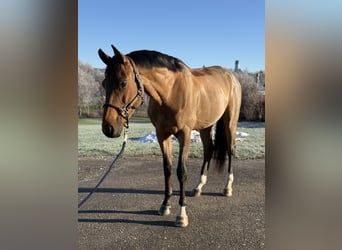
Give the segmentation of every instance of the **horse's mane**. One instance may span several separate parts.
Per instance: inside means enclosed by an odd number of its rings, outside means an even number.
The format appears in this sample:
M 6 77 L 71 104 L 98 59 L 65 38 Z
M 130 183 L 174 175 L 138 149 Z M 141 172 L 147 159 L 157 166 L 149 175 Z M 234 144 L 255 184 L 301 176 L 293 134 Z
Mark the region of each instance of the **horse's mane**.
M 136 64 L 144 68 L 151 69 L 154 67 L 165 67 L 170 70 L 175 72 L 180 71 L 182 71 L 186 66 L 181 60 L 176 58 L 156 51 L 146 50 L 141 50 L 137 51 L 134 51 L 126 55 L 132 58 Z

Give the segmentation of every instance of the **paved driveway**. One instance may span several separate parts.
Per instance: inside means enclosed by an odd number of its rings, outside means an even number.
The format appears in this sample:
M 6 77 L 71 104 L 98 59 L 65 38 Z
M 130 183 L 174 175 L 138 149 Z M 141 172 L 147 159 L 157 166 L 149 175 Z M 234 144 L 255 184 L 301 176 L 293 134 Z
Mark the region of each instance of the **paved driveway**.
M 173 227 L 178 207 L 178 182 L 176 176 L 176 169 L 174 165 L 173 180 L 174 195 L 171 199 L 171 215 L 165 216 L 159 216 L 157 212 L 163 199 L 164 187 L 162 161 L 160 157 L 121 158 L 116 168 L 112 171 L 96 193 L 79 209 L 78 214 L 79 249 L 265 249 L 265 159 L 258 160 L 234 161 L 235 167 L 233 191 L 233 197 L 225 197 L 220 195 L 224 184 L 225 176 L 220 174 L 213 169 L 209 171 L 208 182 L 204 188 L 202 196 L 198 198 L 187 197 L 187 211 L 190 225 L 186 228 Z M 80 158 L 79 163 L 79 189 L 78 196 L 80 201 L 96 184 L 109 165 L 112 159 Z M 188 159 L 188 177 L 187 190 L 188 195 L 197 182 L 201 164 L 201 159 Z

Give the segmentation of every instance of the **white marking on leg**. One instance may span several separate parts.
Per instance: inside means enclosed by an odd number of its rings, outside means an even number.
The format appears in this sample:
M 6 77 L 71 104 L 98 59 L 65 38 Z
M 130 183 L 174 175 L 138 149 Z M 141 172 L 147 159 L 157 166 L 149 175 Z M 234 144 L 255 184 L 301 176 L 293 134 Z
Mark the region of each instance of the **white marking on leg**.
M 200 192 L 202 191 L 202 187 L 206 184 L 207 180 L 207 176 L 205 175 L 200 175 L 198 183 L 195 189 L 199 190 Z
M 234 179 L 233 173 L 229 173 L 231 174 L 228 174 L 226 181 L 226 188 L 228 191 L 228 196 L 232 196 L 232 186 Z
M 187 216 L 186 211 L 186 206 L 179 206 L 179 208 L 177 216 L 178 216 L 182 217 Z
M 182 227 L 186 227 L 188 224 L 188 217 L 186 213 L 186 207 L 184 206 L 179 206 L 179 208 L 176 221 L 176 226 Z

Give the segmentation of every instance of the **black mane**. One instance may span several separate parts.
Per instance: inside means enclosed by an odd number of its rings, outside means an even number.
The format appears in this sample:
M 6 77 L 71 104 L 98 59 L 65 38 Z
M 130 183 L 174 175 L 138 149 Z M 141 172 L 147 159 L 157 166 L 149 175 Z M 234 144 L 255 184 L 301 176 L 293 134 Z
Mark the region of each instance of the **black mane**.
M 180 71 L 182 71 L 185 65 L 182 61 L 176 58 L 156 51 L 145 50 L 141 50 L 139 51 L 135 51 L 128 54 L 126 55 L 133 59 L 134 62 L 138 65 L 144 68 L 150 69 L 154 67 L 165 67 L 170 70 L 175 72 Z

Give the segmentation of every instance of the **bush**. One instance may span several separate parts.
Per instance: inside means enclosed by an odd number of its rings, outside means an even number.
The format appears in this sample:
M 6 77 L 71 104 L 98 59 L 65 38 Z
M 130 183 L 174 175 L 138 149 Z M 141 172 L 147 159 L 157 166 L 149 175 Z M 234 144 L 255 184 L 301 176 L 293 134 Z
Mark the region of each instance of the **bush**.
M 255 76 L 250 74 L 246 72 L 238 71 L 240 72 L 234 72 L 234 74 L 238 79 L 241 85 L 242 89 L 242 101 L 240 113 L 240 119 L 243 120 L 254 121 L 258 120 L 265 121 L 265 100 L 264 96 L 260 91 L 259 87 L 256 82 Z

